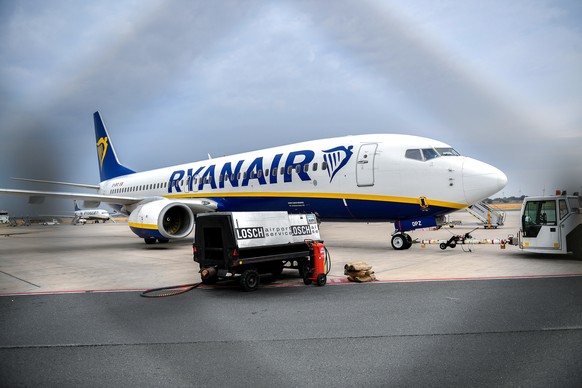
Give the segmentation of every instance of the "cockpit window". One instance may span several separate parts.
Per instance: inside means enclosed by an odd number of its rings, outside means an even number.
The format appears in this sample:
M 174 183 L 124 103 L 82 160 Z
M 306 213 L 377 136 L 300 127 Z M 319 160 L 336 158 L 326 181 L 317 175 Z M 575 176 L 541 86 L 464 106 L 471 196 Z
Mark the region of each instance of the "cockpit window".
M 410 149 L 406 151 L 405 156 L 407 158 L 411 159 L 418 160 L 422 161 L 423 159 L 420 149 Z
M 431 148 L 425 148 L 427 149 L 422 149 L 422 152 L 425 160 L 428 160 L 439 157 L 439 155 L 435 149 Z
M 457 151 L 450 147 L 446 147 L 448 148 L 436 148 L 436 151 L 442 156 L 460 156 L 460 152 L 459 154 Z
M 412 159 L 421 161 L 425 161 L 440 157 L 441 156 L 461 156 L 457 151 L 450 147 L 441 147 L 439 148 L 411 149 L 406 150 L 405 157 L 409 159 Z

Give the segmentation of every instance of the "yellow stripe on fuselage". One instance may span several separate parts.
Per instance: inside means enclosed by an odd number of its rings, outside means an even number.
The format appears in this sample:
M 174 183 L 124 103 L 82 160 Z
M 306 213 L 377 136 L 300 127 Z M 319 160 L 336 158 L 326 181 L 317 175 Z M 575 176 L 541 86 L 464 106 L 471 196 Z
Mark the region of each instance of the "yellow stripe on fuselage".
M 133 228 L 142 229 L 158 230 L 157 224 L 148 224 L 136 223 L 128 222 L 128 225 Z
M 294 198 L 309 198 L 332 199 L 342 199 L 372 201 L 414 204 L 419 204 L 419 198 L 415 198 L 387 196 L 360 194 L 347 194 L 325 193 L 295 192 L 230 192 L 214 193 L 205 192 L 201 193 L 184 193 L 165 195 L 166 198 L 206 198 L 210 199 L 214 198 L 235 197 L 271 197 Z M 450 202 L 434 200 L 427 198 L 428 205 L 436 206 L 454 209 L 463 209 L 469 205 Z

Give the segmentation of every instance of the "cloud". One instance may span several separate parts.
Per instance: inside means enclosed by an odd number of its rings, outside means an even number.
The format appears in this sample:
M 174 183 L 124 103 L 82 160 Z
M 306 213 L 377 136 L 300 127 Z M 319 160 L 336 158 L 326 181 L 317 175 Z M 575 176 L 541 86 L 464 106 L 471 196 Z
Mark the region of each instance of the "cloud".
M 390 132 L 424 135 L 448 142 L 463 153 L 496 165 L 509 175 L 508 193 L 538 189 L 540 182 L 560 175 L 575 182 L 582 162 L 575 146 L 582 129 L 582 73 L 582 35 L 578 27 L 581 7 L 575 3 L 535 1 L 497 2 L 434 2 L 416 0 L 404 3 L 329 1 L 132 1 L 106 2 L 42 1 L 0 2 L 0 135 L 0 187 L 13 186 L 7 177 L 15 175 L 93 183 L 97 178 L 91 113 L 101 110 L 122 161 L 137 171 L 204 158 L 208 152 L 216 156 L 321 137 L 363 133 Z

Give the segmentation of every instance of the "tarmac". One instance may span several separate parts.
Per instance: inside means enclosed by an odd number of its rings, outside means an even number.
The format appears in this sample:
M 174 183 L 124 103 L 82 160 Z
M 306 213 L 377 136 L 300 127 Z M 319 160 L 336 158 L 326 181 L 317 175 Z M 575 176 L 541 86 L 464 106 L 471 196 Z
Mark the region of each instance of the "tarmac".
M 192 261 L 192 239 L 177 240 L 166 244 L 147 245 L 132 233 L 125 222 L 75 225 L 68 224 L 0 227 L 0 295 L 16 294 L 101 291 L 142 290 L 170 285 L 199 282 L 198 265 Z M 542 255 L 523 252 L 516 246 L 493 244 L 469 244 L 443 250 L 436 244 L 414 244 L 409 250 L 397 251 L 390 246 L 390 235 L 394 225 L 386 223 L 324 223 L 320 227 L 321 235 L 332 258 L 332 267 L 328 277 L 328 283 L 345 283 L 344 264 L 360 260 L 371 265 L 378 281 L 387 282 L 520 278 L 582 275 L 582 261 L 573 260 L 569 255 Z M 508 211 L 505 225 L 497 229 L 486 229 L 467 212 L 454 212 L 450 219 L 462 222 L 451 229 L 447 226 L 437 230 L 418 230 L 411 233 L 414 240 L 446 240 L 453 235 L 463 235 L 469 231 L 473 242 L 488 240 L 502 240 L 518 231 L 519 211 Z M 303 285 L 295 270 L 284 270 L 282 279 L 267 282 L 266 286 Z
M 390 247 L 391 224 L 322 223 L 321 235 L 331 255 L 332 266 L 326 287 L 305 286 L 295 270 L 287 269 L 277 281 L 265 275 L 257 292 L 243 293 L 235 282 L 201 288 L 171 298 L 140 298 L 140 290 L 199 281 L 198 266 L 192 260 L 191 239 L 149 246 L 132 234 L 126 223 L 74 225 L 69 224 L 0 228 L 0 386 L 119 387 L 133 386 L 148 387 L 299 387 L 472 386 L 582 387 L 582 263 L 567 256 L 535 255 L 520 251 L 517 247 L 494 244 L 457 245 L 454 249 L 418 243 L 403 252 Z M 450 218 L 462 222 L 453 228 L 414 231 L 414 240 L 438 240 L 470 232 L 474 241 L 501 239 L 517 232 L 519 212 L 509 212 L 504 227 L 486 231 L 467 213 L 457 212 Z M 378 281 L 364 284 L 348 282 L 343 272 L 345 263 L 362 260 L 372 266 Z

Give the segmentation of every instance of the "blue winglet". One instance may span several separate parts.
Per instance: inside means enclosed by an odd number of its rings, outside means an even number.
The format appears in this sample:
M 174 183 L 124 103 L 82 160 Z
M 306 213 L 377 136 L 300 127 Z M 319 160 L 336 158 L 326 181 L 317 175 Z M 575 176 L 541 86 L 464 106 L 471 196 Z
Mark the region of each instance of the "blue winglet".
M 112 141 L 108 134 L 100 114 L 98 111 L 94 113 L 94 121 L 96 141 L 97 152 L 100 171 L 100 180 L 103 181 L 111 179 L 116 177 L 135 173 L 135 171 L 127 168 L 120 164 L 114 149 Z

